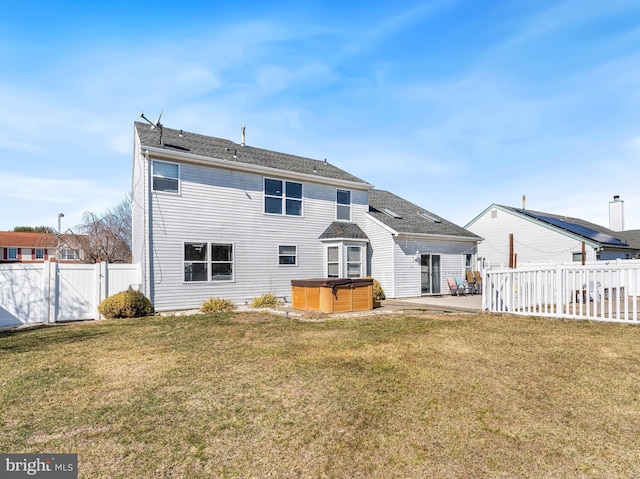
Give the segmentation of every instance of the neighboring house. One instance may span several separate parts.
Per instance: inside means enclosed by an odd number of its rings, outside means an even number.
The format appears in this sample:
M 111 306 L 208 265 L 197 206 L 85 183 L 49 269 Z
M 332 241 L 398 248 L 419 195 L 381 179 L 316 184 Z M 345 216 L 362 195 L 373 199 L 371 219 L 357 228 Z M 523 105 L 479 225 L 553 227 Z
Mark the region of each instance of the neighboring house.
M 500 205 L 492 204 L 464 227 L 484 239 L 478 246 L 478 256 L 483 259 L 486 267 L 510 266 L 509 251 L 513 252 L 517 266 L 530 262 L 564 263 L 573 261 L 581 262 L 583 243 L 585 252 L 585 261 L 625 259 L 637 258 L 640 254 L 640 248 L 637 243 L 625 240 L 625 232 L 618 232 L 580 219 Z
M 82 254 L 79 249 L 72 247 L 75 243 L 75 236 L 66 234 L 59 236 L 55 234 L 47 233 L 9 232 L 0 232 L 0 263 L 32 263 L 43 262 L 49 260 L 69 262 L 76 262 L 80 260 Z M 58 258 L 58 250 L 60 253 L 60 258 Z
M 417 296 L 428 294 L 449 293 L 446 283 L 446 277 L 464 277 L 465 270 L 476 270 L 477 244 L 482 238 L 440 217 L 387 191 L 373 189 L 369 193 L 369 210 L 365 230 L 370 240 L 371 260 L 371 275 L 379 281 L 388 296 L 393 298 Z
M 398 229 L 377 217 L 376 207 L 370 209 L 369 198 L 378 198 L 383 203 L 409 205 L 415 210 L 425 211 L 390 194 L 373 190 L 371 184 L 327 162 L 252 147 L 226 140 L 165 128 L 152 130 L 147 124 L 136 122 L 134 129 L 134 145 L 132 199 L 132 261 L 141 263 L 142 279 L 141 288 L 159 311 L 196 308 L 209 297 L 222 297 L 241 304 L 267 291 L 290 300 L 292 279 L 379 276 L 388 297 L 421 295 L 419 257 L 414 258 L 416 249 L 427 256 L 433 252 L 453 253 L 446 230 L 416 229 L 414 221 L 405 221 Z M 462 274 L 467 257 L 459 253 L 457 274 Z M 435 247 L 440 235 L 445 248 Z M 400 252 L 412 241 L 411 252 Z M 473 256 L 475 248 L 462 249 L 458 248 Z M 469 238 L 461 228 L 454 233 Z

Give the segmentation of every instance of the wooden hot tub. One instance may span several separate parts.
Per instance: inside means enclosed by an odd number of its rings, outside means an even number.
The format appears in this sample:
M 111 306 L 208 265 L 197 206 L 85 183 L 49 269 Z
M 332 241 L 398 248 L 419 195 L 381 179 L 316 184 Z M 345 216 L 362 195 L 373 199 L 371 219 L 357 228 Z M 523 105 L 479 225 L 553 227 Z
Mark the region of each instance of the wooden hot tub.
M 324 313 L 332 313 L 373 310 L 373 279 L 367 278 L 332 278 L 328 279 L 291 280 L 292 292 L 292 308 L 310 311 L 320 311 Z

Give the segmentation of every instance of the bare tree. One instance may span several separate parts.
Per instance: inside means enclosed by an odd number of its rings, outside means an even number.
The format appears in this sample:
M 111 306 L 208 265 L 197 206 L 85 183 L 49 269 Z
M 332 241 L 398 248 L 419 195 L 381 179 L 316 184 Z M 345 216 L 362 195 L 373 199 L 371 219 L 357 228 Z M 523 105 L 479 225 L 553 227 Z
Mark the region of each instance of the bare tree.
M 131 195 L 129 194 L 117 205 L 102 215 L 98 215 L 92 212 L 85 212 L 82 224 L 76 228 L 80 234 L 73 234 L 71 239 L 65 242 L 74 244 L 68 244 L 69 247 L 82 250 L 82 260 L 86 263 L 93 263 L 103 261 L 109 263 L 128 263 L 132 261 L 131 248 Z

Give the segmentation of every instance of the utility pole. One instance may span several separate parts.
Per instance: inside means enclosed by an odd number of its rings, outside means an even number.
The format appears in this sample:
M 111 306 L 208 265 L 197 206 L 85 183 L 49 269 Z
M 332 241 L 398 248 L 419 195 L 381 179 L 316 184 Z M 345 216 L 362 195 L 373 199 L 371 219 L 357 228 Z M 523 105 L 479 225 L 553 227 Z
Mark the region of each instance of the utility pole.
M 62 236 L 61 227 L 61 220 L 64 216 L 64 214 L 62 213 L 58 213 L 57 217 L 58 221 L 57 240 L 57 251 L 56 255 L 58 262 L 60 262 L 61 250 L 61 234 Z

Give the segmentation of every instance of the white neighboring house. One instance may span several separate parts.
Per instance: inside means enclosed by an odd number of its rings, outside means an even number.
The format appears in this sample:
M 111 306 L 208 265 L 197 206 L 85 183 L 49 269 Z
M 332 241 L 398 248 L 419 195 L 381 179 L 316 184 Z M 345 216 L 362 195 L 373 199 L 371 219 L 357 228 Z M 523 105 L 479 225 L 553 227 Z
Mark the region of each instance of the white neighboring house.
M 226 140 L 165 128 L 161 132 L 137 121 L 134 128 L 134 147 L 132 197 L 132 261 L 141 263 L 142 277 L 141 289 L 152 301 L 157 311 L 196 308 L 209 297 L 222 297 L 240 304 L 267 292 L 290 299 L 292 279 L 378 276 L 388 297 L 420 296 L 421 292 L 421 263 L 433 253 L 446 253 L 445 267 L 432 258 L 432 274 L 440 267 L 440 276 L 449 268 L 461 275 L 478 238 L 456 226 L 454 238 L 446 236 L 451 223 L 420 217 L 404 222 L 409 228 L 401 228 L 378 217 L 379 210 L 392 195 L 374 190 L 371 184 L 327 162 L 252 147 Z M 419 219 L 431 225 L 446 226 L 440 232 L 413 228 Z M 430 215 L 423 210 L 393 195 L 394 200 Z M 370 194 L 378 206 L 369 209 Z M 441 284 L 436 273 L 435 286 Z M 431 284 L 429 294 L 437 292 Z
M 639 257 L 640 251 L 636 245 L 628 240 L 629 236 L 623 232 L 618 232 L 580 219 L 500 205 L 492 204 L 464 227 L 470 231 L 482 237 L 483 241 L 478 245 L 478 255 L 484 262 L 486 267 L 509 267 L 510 235 L 513 235 L 513 253 L 516 257 L 516 265 L 521 266 L 530 263 L 548 262 L 555 263 L 582 262 L 582 243 L 585 245 L 585 261 L 628 259 Z

